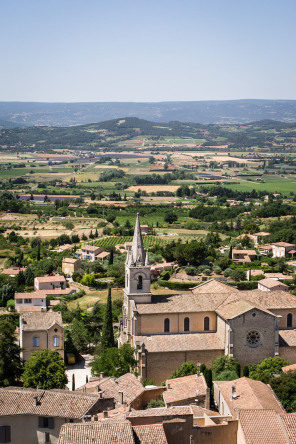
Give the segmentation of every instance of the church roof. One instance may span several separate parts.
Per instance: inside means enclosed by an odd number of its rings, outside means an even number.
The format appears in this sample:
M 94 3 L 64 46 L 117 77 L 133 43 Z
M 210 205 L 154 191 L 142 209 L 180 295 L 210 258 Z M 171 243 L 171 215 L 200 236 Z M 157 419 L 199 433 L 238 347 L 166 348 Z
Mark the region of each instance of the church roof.
M 276 291 L 268 292 L 257 290 L 247 291 L 241 292 L 241 296 L 245 299 L 256 305 L 269 310 L 276 309 L 292 308 L 296 308 L 296 297 L 287 292 L 282 290 Z
M 137 213 L 136 223 L 135 226 L 133 239 L 131 251 L 131 264 L 140 265 L 145 265 L 145 256 L 146 256 L 143 243 L 141 231 L 139 218 L 139 214 Z
M 203 293 L 204 294 L 208 293 L 213 294 L 218 293 L 222 294 L 239 293 L 239 290 L 231 286 L 219 281 L 215 279 L 211 279 L 197 286 L 192 289 L 192 293 L 197 294 Z
M 223 301 L 223 303 L 216 309 L 216 313 L 223 317 L 225 319 L 232 319 L 255 308 L 265 312 L 275 317 L 277 316 L 262 307 L 256 307 L 255 305 L 244 299 L 238 298 L 234 299 L 231 295 L 230 297 Z
M 225 350 L 219 338 L 217 333 L 190 333 L 188 334 L 174 334 L 143 336 L 134 337 L 136 341 L 144 342 L 146 348 L 148 352 L 166 352 L 191 351 L 210 350 Z

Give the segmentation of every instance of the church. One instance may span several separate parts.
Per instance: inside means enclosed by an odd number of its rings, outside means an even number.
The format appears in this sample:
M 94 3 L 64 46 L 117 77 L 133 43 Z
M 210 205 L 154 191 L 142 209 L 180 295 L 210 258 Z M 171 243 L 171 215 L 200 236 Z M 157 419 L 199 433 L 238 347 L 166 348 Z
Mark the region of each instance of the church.
M 242 366 L 258 362 L 267 357 L 281 356 L 292 363 L 296 363 L 296 297 L 284 291 L 265 292 L 260 290 L 240 291 L 233 287 L 213 279 L 192 288 L 191 293 L 183 294 L 153 295 L 150 289 L 151 280 L 148 250 L 144 249 L 140 226 L 139 215 L 137 215 L 132 246 L 128 252 L 125 267 L 125 286 L 123 298 L 123 315 L 120 319 L 119 336 L 119 347 L 127 342 L 137 350 L 138 372 L 142 380 L 146 378 L 159 384 L 167 378 L 183 363 L 187 361 L 209 365 L 214 358 L 223 355 L 235 358 Z

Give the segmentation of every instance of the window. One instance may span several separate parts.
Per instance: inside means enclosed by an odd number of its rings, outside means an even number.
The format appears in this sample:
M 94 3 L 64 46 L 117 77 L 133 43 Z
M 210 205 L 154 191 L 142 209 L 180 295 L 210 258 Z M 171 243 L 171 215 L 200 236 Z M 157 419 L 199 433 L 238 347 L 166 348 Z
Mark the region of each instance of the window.
M 184 331 L 189 331 L 190 327 L 189 329 L 190 325 L 190 322 L 188 317 L 187 317 L 185 318 L 184 319 Z
M 140 275 L 137 279 L 137 289 L 140 290 L 143 288 L 143 277 L 141 276 Z
M 54 342 L 54 347 L 58 347 L 59 345 L 59 338 L 57 336 L 54 336 L 53 340 L 54 338 L 53 344 Z
M 287 327 L 292 327 L 293 325 L 293 316 L 290 312 L 287 316 Z
M 44 428 L 53 429 L 54 427 L 54 418 L 52 417 L 39 417 L 39 428 Z
M 34 347 L 38 347 L 39 345 L 39 337 L 34 337 L 33 340 L 33 345 Z
M 170 321 L 167 317 L 164 321 L 164 332 L 170 332 Z
M 255 330 L 253 330 L 248 332 L 246 337 L 247 345 L 251 347 L 256 347 L 260 344 L 261 336 L 259 332 Z
M 209 317 L 205 317 L 204 320 L 204 330 L 206 331 L 210 330 L 210 322 Z
M 32 301 L 32 299 L 24 299 L 24 303 L 31 303 Z
M 11 427 L 7 425 L 0 425 L 0 443 L 10 443 L 11 441 Z

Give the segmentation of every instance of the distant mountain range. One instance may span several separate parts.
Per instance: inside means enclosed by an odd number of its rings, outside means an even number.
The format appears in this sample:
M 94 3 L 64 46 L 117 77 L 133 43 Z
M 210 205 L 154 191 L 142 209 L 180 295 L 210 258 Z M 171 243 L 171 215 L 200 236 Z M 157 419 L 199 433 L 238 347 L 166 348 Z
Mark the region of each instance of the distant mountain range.
M 169 122 L 174 121 L 207 124 L 226 124 L 245 123 L 262 120 L 274 120 L 286 122 L 296 122 L 296 100 L 233 100 L 229 101 L 206 101 L 143 103 L 131 102 L 109 102 L 65 103 L 14 102 L 0 102 L 0 128 L 6 128 L 36 126 L 67 126 L 81 125 L 120 118 L 135 117 L 155 122 Z

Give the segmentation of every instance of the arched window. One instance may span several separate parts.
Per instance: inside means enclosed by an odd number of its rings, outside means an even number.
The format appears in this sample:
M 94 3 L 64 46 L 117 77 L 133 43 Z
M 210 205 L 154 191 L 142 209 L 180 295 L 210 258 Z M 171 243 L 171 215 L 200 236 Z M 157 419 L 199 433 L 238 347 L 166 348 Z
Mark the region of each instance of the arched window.
M 292 327 L 293 325 L 293 316 L 290 312 L 287 316 L 287 327 Z
M 190 329 L 190 321 L 188 317 L 187 317 L 185 318 L 184 319 L 184 331 L 189 331 Z
M 207 331 L 210 329 L 210 322 L 209 317 L 205 317 L 204 320 L 204 330 Z
M 170 321 L 167 317 L 164 321 L 164 332 L 170 332 Z
M 143 288 L 143 278 L 140 274 L 140 276 L 138 276 L 137 281 L 137 289 L 140 290 Z

